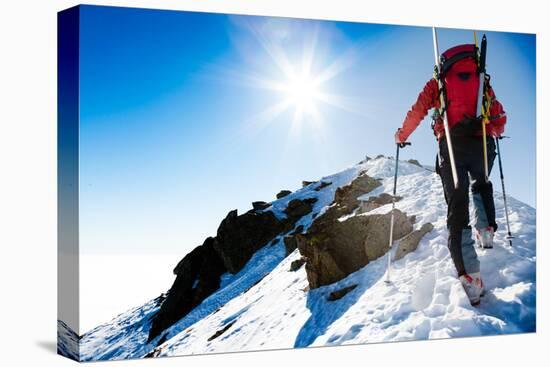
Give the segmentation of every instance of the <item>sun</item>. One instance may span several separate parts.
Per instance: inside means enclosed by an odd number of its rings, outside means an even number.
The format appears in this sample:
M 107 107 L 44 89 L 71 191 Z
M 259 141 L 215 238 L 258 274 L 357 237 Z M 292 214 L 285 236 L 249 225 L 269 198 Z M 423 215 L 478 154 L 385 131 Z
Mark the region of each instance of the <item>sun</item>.
M 242 77 L 248 86 L 269 91 L 277 98 L 272 103 L 268 104 L 266 108 L 250 117 L 246 126 L 252 130 L 260 130 L 276 121 L 289 126 L 289 138 L 299 136 L 304 127 L 308 132 L 320 137 L 324 136 L 324 130 L 329 121 L 328 117 L 331 112 L 330 108 L 336 108 L 354 113 L 359 110 L 354 99 L 333 92 L 338 85 L 337 76 L 350 67 L 358 57 L 358 50 L 352 45 L 349 49 L 341 51 L 338 56 L 327 53 L 327 44 L 319 44 L 323 38 L 319 36 L 320 29 L 315 27 L 305 34 L 300 34 L 302 47 L 291 52 L 279 38 L 273 39 L 264 30 L 251 27 L 251 33 L 266 52 L 265 56 L 266 66 L 258 71 L 248 71 Z M 321 52 L 316 53 L 318 45 Z
M 316 108 L 315 104 L 318 99 L 319 101 L 320 93 L 319 86 L 315 79 L 308 74 L 300 74 L 302 75 L 291 76 L 287 81 L 283 89 L 283 91 L 289 100 L 290 104 L 294 105 L 296 110 L 306 113 L 310 113 Z

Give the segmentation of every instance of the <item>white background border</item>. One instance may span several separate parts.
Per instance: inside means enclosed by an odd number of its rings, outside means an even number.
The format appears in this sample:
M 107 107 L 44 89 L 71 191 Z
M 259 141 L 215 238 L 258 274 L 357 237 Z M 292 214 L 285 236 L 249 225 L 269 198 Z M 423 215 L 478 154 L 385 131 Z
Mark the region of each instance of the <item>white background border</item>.
M 56 22 L 56 12 L 77 4 L 74 0 L 18 1 L 4 1 L 0 7 L 0 294 L 0 340 L 2 365 L 63 366 L 73 363 L 55 354 L 56 328 Z M 549 308 L 546 279 L 548 275 L 547 220 L 545 173 L 542 166 L 548 152 L 543 139 L 547 134 L 548 111 L 541 101 L 548 100 L 549 30 L 544 1 L 527 0 L 511 2 L 486 0 L 398 1 L 334 0 L 330 1 L 290 0 L 139 0 L 135 1 L 93 1 L 94 4 L 284 16 L 365 22 L 482 29 L 537 33 L 537 207 L 538 211 L 537 240 L 537 289 L 537 334 L 459 339 L 439 341 L 394 343 L 341 347 L 168 358 L 141 361 L 107 362 L 101 366 L 138 365 L 142 366 L 207 365 L 241 366 L 254 365 L 357 365 L 386 366 L 401 364 L 409 366 L 502 366 L 541 365 L 550 344 L 548 321 Z

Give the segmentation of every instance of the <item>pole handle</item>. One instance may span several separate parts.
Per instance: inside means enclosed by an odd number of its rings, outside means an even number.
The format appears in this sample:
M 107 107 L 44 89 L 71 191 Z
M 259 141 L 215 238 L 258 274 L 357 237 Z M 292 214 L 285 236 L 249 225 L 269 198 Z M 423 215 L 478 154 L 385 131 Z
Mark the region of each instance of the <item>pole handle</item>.
M 398 147 L 401 148 L 406 148 L 404 147 L 409 146 L 413 144 L 410 142 L 400 142 L 402 143 L 397 143 Z

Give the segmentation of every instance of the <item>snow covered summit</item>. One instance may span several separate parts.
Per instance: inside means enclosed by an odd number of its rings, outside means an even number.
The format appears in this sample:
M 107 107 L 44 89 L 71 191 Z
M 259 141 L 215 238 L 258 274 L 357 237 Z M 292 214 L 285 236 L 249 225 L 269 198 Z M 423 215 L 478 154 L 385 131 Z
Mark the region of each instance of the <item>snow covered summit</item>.
M 385 284 L 386 260 L 385 255 L 368 258 L 367 264 L 328 284 L 321 282 L 312 288 L 310 263 L 305 265 L 299 246 L 291 246 L 288 236 L 307 236 L 308 230 L 325 214 L 340 205 L 344 208 L 337 212 L 339 221 L 361 221 L 361 217 L 382 218 L 391 211 L 391 204 L 379 199 L 392 190 L 394 162 L 393 158 L 380 157 L 362 162 L 334 175 L 325 177 L 271 203 L 260 211 L 271 212 L 282 224 L 280 234 L 256 250 L 243 266 L 221 275 L 218 288 L 178 320 L 153 338 L 149 338 L 151 325 L 165 298 L 161 297 L 121 314 L 111 321 L 92 330 L 80 337 L 80 358 L 86 361 L 227 352 L 299 347 L 500 334 L 535 331 L 536 267 L 536 210 L 509 197 L 511 228 L 515 236 L 514 247 L 509 247 L 501 230 L 496 233 L 494 249 L 486 250 L 477 249 L 483 277 L 487 291 L 479 307 L 472 307 L 459 282 L 448 250 L 445 221 L 446 209 L 439 177 L 430 170 L 412 163 L 400 162 L 397 208 L 415 231 L 432 224 L 433 229 L 422 232 L 417 249 L 392 263 L 392 285 Z M 369 191 L 358 198 L 370 205 L 368 210 L 346 210 L 345 196 L 337 205 L 334 197 L 342 196 L 342 187 L 348 187 L 364 174 L 378 182 L 369 184 Z M 502 196 L 495 192 L 498 225 L 505 228 Z M 289 207 L 300 214 L 285 222 L 290 216 Z

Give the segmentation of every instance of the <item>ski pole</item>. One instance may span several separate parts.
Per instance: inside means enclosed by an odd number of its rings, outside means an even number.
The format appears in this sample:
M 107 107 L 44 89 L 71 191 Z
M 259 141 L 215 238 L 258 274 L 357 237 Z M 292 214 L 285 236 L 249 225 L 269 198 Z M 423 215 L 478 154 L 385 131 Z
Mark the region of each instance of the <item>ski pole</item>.
M 506 238 L 509 242 L 510 246 L 512 246 L 512 239 L 514 238 L 511 233 L 510 226 L 507 201 L 505 188 L 503 171 L 499 144 L 499 140 L 504 138 L 506 137 L 503 136 L 495 138 L 496 142 L 498 160 L 499 164 L 500 177 L 501 181 L 503 197 L 505 211 L 505 215 L 507 226 L 507 234 Z
M 439 52 L 437 33 L 436 27 L 432 27 L 434 50 L 435 62 L 437 73 L 438 88 L 440 92 L 440 99 L 441 111 L 443 111 L 443 119 L 445 135 L 448 149 L 452 173 L 453 180 L 455 189 L 458 188 L 458 179 L 455 162 L 454 155 L 451 138 L 446 109 L 446 104 L 443 85 L 443 81 L 441 79 L 441 68 Z
M 397 189 L 398 166 L 399 160 L 399 151 L 400 149 L 412 144 L 409 142 L 396 143 L 396 158 L 394 179 L 391 214 L 390 221 L 389 246 L 388 252 L 387 263 L 387 270 L 385 284 L 391 284 L 390 276 L 391 266 L 391 254 L 393 239 L 394 216 L 395 204 L 395 200 Z

